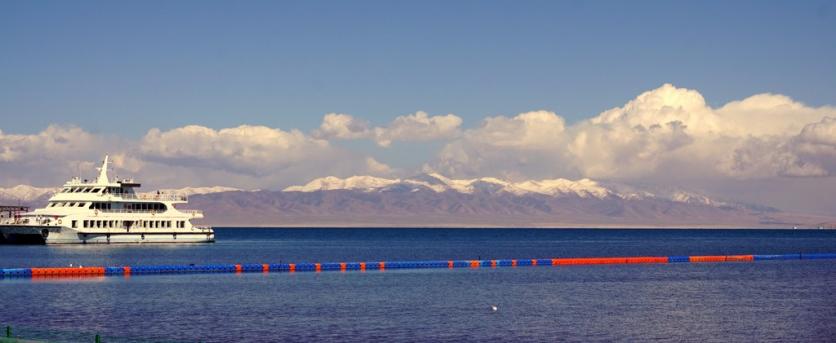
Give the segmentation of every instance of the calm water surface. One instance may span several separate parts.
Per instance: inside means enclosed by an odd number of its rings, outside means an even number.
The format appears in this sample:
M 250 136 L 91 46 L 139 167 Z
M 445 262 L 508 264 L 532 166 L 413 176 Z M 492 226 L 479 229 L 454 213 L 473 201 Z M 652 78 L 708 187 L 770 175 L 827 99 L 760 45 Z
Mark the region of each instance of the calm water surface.
M 832 341 L 836 334 L 836 260 L 814 261 L 772 261 L 752 263 L 587 266 L 480 269 L 395 270 L 360 272 L 170 275 L 47 280 L 0 279 L 0 324 L 13 325 L 16 335 L 60 341 L 88 340 L 97 332 L 107 341 L 246 342 L 279 341 L 714 341 Z M 217 243 L 204 245 L 26 246 L 0 246 L 0 267 L 91 265 L 318 262 L 438 259 L 539 258 L 554 257 L 836 252 L 836 231 L 774 230 L 601 230 L 349 229 L 217 229 Z

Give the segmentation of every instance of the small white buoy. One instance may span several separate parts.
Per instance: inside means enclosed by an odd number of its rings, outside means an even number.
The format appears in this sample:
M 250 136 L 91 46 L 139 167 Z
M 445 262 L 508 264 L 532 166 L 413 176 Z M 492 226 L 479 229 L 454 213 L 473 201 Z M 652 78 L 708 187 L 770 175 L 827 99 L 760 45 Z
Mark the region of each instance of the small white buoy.
M 493 312 L 494 312 L 498 311 L 498 307 L 495 305 L 491 305 L 491 308 Z

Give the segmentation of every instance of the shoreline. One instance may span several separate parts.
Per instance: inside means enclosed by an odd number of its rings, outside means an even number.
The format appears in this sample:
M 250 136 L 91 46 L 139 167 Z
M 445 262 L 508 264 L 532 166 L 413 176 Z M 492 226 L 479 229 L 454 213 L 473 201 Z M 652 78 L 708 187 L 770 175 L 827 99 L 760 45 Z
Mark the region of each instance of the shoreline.
M 810 231 L 832 231 L 836 229 L 832 227 L 825 227 L 821 229 L 817 227 L 800 227 L 796 228 L 783 226 L 754 226 L 710 225 L 673 225 L 669 226 L 657 225 L 571 225 L 537 226 L 465 225 L 383 225 L 379 224 L 357 225 L 322 225 L 318 224 L 302 225 L 234 225 L 212 226 L 216 229 L 338 229 L 426 229 L 431 230 L 442 229 L 495 229 L 499 230 L 510 229 L 527 229 L 560 230 L 582 229 L 589 230 L 597 229 L 606 230 L 663 230 L 667 229 L 682 230 L 786 230 L 795 231 L 799 230 Z

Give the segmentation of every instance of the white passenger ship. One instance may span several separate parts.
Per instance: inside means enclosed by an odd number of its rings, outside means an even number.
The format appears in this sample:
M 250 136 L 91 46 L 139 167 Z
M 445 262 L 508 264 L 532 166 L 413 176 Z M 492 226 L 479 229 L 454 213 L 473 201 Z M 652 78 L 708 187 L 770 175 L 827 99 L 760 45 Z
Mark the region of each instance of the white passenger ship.
M 0 243 L 76 244 L 97 243 L 195 243 L 214 242 L 214 232 L 211 227 L 195 225 L 190 220 L 203 218 L 202 211 L 178 209 L 174 206 L 187 203 L 187 196 L 172 194 L 142 194 L 135 191 L 141 185 L 130 179 L 109 180 L 107 172 L 108 160 L 106 155 L 97 179 L 93 183 L 76 177 L 64 184 L 63 188 L 51 197 L 46 207 L 27 212 L 11 212 L 0 218 Z

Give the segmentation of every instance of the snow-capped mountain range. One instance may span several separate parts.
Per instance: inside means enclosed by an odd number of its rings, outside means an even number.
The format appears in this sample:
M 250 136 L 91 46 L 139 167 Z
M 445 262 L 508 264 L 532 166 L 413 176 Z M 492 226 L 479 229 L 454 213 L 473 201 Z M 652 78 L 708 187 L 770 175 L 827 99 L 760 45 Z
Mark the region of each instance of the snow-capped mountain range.
M 346 178 L 340 178 L 331 176 L 315 179 L 304 185 L 285 187 L 284 192 L 309 192 L 343 190 L 349 190 L 367 192 L 377 192 L 397 189 L 415 192 L 425 189 L 439 193 L 451 191 L 465 194 L 484 193 L 507 193 L 519 196 L 534 194 L 544 195 L 554 197 L 576 196 L 582 198 L 590 198 L 603 199 L 609 197 L 628 199 L 660 198 L 678 202 L 716 206 L 729 206 L 729 203 L 718 201 L 696 193 L 679 190 L 665 192 L 635 191 L 618 191 L 616 187 L 608 187 L 590 179 L 570 180 L 562 178 L 513 182 L 491 177 L 487 177 L 471 179 L 452 179 L 436 173 L 428 173 L 405 179 L 391 179 L 368 176 L 354 176 Z
M 702 194 L 680 190 L 648 189 L 584 179 L 578 180 L 557 179 L 510 181 L 497 178 L 453 179 L 433 172 L 406 178 L 384 178 L 365 176 L 317 178 L 303 185 L 291 186 L 279 191 L 259 190 L 245 191 L 230 187 L 201 187 L 159 190 L 163 192 L 190 195 L 188 207 L 202 210 L 207 214 L 204 223 L 217 226 L 389 226 L 423 227 L 431 226 L 573 227 L 629 226 L 700 227 L 788 227 L 833 222 L 834 219 L 782 212 L 769 207 L 716 200 Z M 0 204 L 42 206 L 57 189 L 21 186 L 0 189 Z
M 657 194 L 646 191 L 637 191 L 626 192 L 607 187 L 591 179 L 570 180 L 562 178 L 513 182 L 491 177 L 468 179 L 452 179 L 436 173 L 429 173 L 402 179 L 391 179 L 369 176 L 353 176 L 345 178 L 330 176 L 315 179 L 304 185 L 291 186 L 284 189 L 283 192 L 302 192 L 307 193 L 321 191 L 348 190 L 366 192 L 382 192 L 395 190 L 416 192 L 422 190 L 429 190 L 437 193 L 454 192 L 465 194 L 484 193 L 506 193 L 518 196 L 536 194 L 557 197 L 572 196 L 602 199 L 609 197 L 625 199 L 662 198 L 678 202 L 716 206 L 730 205 L 728 203 L 717 201 L 703 195 L 679 190 L 663 194 Z M 26 185 L 18 185 L 7 188 L 0 188 L 0 200 L 13 201 L 28 203 L 47 199 L 61 187 L 38 187 Z M 238 188 L 222 186 L 194 187 L 159 189 L 162 193 L 186 195 L 187 196 L 239 191 L 245 191 Z
M 45 188 L 26 185 L 18 185 L 7 188 L 0 188 L 0 200 L 11 200 L 23 202 L 32 202 L 45 197 L 47 198 L 61 188 Z

